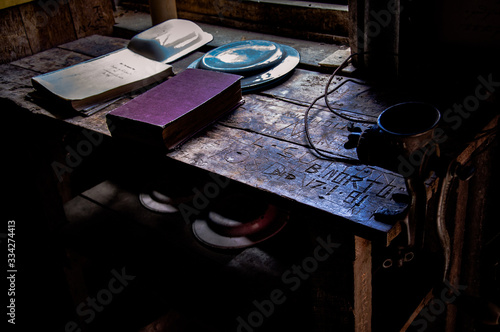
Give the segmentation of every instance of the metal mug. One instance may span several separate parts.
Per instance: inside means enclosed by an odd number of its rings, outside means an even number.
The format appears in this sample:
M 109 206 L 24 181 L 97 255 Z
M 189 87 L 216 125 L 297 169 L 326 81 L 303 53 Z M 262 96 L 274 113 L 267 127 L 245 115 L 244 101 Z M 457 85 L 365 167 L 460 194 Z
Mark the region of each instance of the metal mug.
M 439 111 L 432 105 L 420 102 L 405 102 L 390 107 L 383 111 L 378 118 L 377 124 L 360 133 L 353 133 L 350 138 L 350 144 L 355 143 L 359 160 L 365 164 L 377 166 L 400 173 L 405 179 L 407 190 L 410 196 L 410 202 L 406 217 L 402 221 L 406 227 L 406 247 L 422 246 L 423 238 L 423 224 L 426 218 L 426 192 L 424 181 L 434 166 L 433 162 L 439 154 L 439 140 L 434 135 L 441 116 Z
M 406 102 L 391 106 L 382 112 L 377 119 L 377 124 L 358 134 L 357 153 L 359 160 L 366 164 L 382 167 L 399 173 L 406 177 L 410 177 L 413 170 L 418 172 L 424 164 L 426 157 L 435 153 L 437 146 L 434 137 L 434 131 L 441 118 L 440 112 L 432 105 L 420 102 Z

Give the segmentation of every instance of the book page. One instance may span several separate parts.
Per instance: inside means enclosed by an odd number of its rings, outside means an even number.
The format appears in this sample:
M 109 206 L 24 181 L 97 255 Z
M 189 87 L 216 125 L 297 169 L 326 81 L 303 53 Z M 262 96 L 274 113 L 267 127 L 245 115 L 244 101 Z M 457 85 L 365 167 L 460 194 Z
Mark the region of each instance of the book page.
M 127 49 L 123 49 L 104 56 L 54 72 L 38 76 L 33 79 L 54 94 L 66 100 L 81 100 L 104 93 L 115 88 L 136 82 L 138 82 L 165 71 L 171 71 L 171 66 L 166 64 L 151 60 L 135 53 Z M 138 84 L 137 89 L 143 85 Z

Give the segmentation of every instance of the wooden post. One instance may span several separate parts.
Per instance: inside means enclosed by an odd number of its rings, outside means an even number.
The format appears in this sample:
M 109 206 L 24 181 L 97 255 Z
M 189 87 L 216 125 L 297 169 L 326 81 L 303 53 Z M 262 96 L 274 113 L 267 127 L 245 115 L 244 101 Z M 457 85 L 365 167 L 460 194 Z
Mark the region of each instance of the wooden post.
M 349 39 L 352 53 L 364 52 L 363 56 L 360 56 L 353 60 L 356 67 L 364 68 L 369 73 L 376 75 L 378 79 L 387 78 L 394 78 L 398 75 L 399 65 L 399 58 L 395 55 L 399 53 L 400 27 L 400 0 L 385 1 L 371 0 L 349 0 L 349 16 L 351 21 L 349 28 Z
M 349 30 L 348 28 L 349 36 L 349 45 L 352 53 L 356 53 L 362 51 L 362 45 L 360 45 L 360 41 L 363 38 L 362 33 L 363 29 L 362 20 L 359 13 L 364 13 L 364 0 L 348 0 L 349 20 Z M 358 61 L 358 57 L 353 57 L 352 62 L 357 68 L 362 61 Z
M 463 247 L 467 210 L 468 190 L 468 181 L 460 181 L 458 185 L 456 203 L 457 201 L 454 222 L 454 226 L 450 266 L 449 281 L 452 286 L 457 287 L 460 283 L 460 272 L 462 267 Z M 455 304 L 448 304 L 447 308 L 446 325 L 446 331 L 456 331 L 456 324 L 457 310 Z
M 371 253 L 372 245 L 371 241 L 355 236 L 355 249 L 354 272 L 354 331 L 359 332 L 371 332 L 372 310 L 372 258 Z
M 176 1 L 174 0 L 150 0 L 150 11 L 152 19 L 152 25 L 156 25 L 165 21 L 169 19 L 173 19 L 177 18 L 177 14 Z

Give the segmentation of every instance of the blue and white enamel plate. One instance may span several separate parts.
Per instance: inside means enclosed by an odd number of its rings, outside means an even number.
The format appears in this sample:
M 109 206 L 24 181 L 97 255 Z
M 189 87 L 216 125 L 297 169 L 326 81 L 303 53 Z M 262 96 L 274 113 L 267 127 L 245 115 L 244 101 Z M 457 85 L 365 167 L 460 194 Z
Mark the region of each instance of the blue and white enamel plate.
M 241 82 L 242 90 L 246 92 L 261 88 L 276 83 L 287 76 L 297 66 L 300 61 L 300 54 L 293 48 L 285 45 L 263 40 L 246 40 L 227 44 L 214 49 L 205 54 L 204 56 L 190 64 L 187 68 L 196 68 L 237 74 L 243 76 Z

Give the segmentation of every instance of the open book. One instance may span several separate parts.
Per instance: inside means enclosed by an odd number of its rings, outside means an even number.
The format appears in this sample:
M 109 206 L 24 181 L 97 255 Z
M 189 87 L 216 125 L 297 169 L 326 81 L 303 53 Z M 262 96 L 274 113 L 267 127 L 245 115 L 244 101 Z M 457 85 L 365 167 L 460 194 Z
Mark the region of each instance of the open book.
M 67 68 L 41 75 L 32 78 L 32 83 L 39 95 L 70 107 L 84 114 L 89 114 L 96 105 L 109 101 L 125 94 L 162 81 L 173 74 L 172 66 L 168 64 L 189 53 L 212 40 L 212 35 L 202 31 L 195 23 L 186 20 L 174 19 L 162 23 L 133 37 L 126 48 L 105 55 Z

